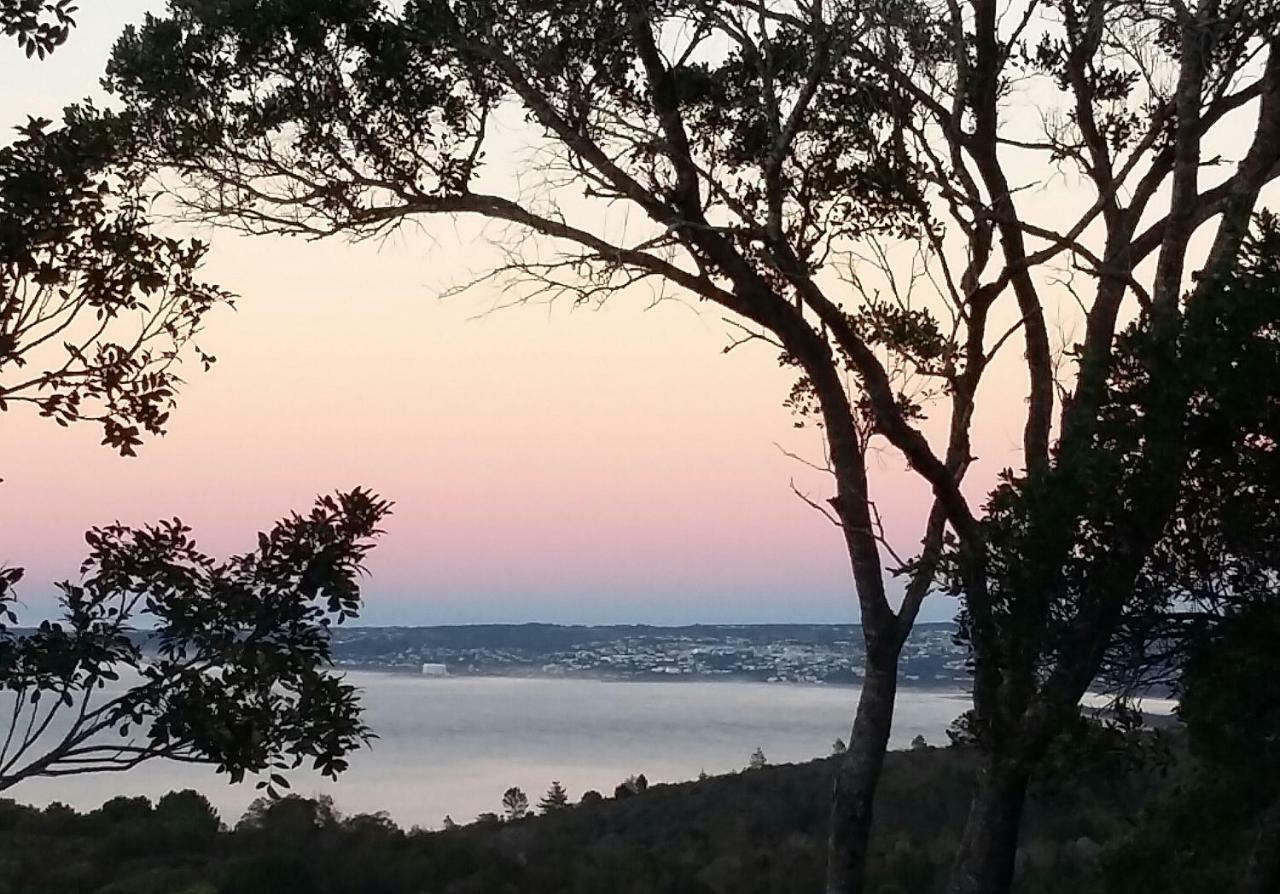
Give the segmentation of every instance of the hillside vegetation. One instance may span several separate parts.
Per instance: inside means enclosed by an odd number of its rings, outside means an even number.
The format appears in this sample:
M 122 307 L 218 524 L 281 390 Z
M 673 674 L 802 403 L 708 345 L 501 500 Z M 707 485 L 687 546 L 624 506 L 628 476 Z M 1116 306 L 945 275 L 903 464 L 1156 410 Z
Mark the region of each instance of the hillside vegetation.
M 489 817 L 444 831 L 400 830 L 385 815 L 340 817 L 328 800 L 259 800 L 232 829 L 223 824 L 203 797 L 191 792 L 173 793 L 153 805 L 146 798 L 117 798 L 84 815 L 56 804 L 43 810 L 0 800 L 0 894 L 419 894 L 482 894 L 560 892 L 743 894 L 754 892 L 816 892 L 822 889 L 826 821 L 834 762 L 823 759 L 799 765 L 769 766 L 693 782 L 662 785 L 511 821 Z M 1019 892 L 1103 891 L 1106 866 L 1126 866 L 1125 845 L 1145 806 L 1171 787 L 1167 776 L 1103 753 L 1071 776 L 1042 783 L 1031 801 L 1019 862 Z M 975 762 L 965 748 L 921 748 L 891 754 L 879 801 L 871 890 L 886 894 L 940 891 L 967 810 Z M 495 779 L 495 809 L 504 785 Z

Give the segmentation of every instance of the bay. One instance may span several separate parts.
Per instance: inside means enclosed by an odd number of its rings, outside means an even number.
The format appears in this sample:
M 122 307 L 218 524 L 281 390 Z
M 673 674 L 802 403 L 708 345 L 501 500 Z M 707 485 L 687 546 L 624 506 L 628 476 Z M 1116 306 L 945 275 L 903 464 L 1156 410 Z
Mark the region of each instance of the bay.
M 400 825 L 438 828 L 446 814 L 463 823 L 484 811 L 500 812 L 501 795 L 510 785 L 522 788 L 535 803 L 553 779 L 561 781 L 575 801 L 588 788 L 609 796 L 625 777 L 644 772 L 651 785 L 740 770 L 757 747 L 774 763 L 797 762 L 828 754 L 836 737 L 847 739 L 858 694 L 857 688 L 734 682 L 629 682 L 544 678 L 432 678 L 371 672 L 350 672 L 347 679 L 361 689 L 367 722 L 379 737 L 351 759 L 351 769 L 334 783 L 300 769 L 291 775 L 294 792 L 305 795 L 329 794 L 342 814 L 385 812 Z M 1 795 L 41 806 L 57 800 L 83 811 L 119 794 L 157 797 L 173 789 L 194 788 L 208 797 L 228 824 L 234 824 L 257 793 L 251 783 L 232 786 L 209 768 L 154 760 L 124 773 L 29 780 Z M 906 689 L 899 692 L 891 747 L 904 748 L 919 734 L 932 744 L 946 744 L 946 726 L 969 705 L 965 693 Z

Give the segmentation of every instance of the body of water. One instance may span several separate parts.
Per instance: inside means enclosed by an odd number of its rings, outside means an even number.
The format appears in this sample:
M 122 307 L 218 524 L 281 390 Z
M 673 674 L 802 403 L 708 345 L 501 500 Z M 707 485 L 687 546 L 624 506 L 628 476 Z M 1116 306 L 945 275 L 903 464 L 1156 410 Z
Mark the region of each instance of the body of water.
M 446 814 L 463 823 L 483 811 L 500 812 L 501 795 L 510 785 L 520 786 L 535 803 L 553 779 L 561 781 L 575 801 L 588 788 L 609 795 L 626 776 L 643 772 L 652 783 L 689 780 L 703 771 L 713 774 L 742 769 L 754 749 L 762 748 L 771 763 L 797 762 L 828 754 L 835 738 L 847 739 L 858 692 L 855 688 L 724 682 L 614 682 L 583 680 L 492 678 L 427 678 L 371 673 L 350 673 L 349 680 L 362 688 L 367 722 L 379 736 L 370 748 L 352 756 L 351 769 L 334 783 L 301 769 L 290 775 L 294 791 L 306 795 L 330 793 L 343 814 L 385 811 L 399 824 L 438 828 Z M 127 772 L 26 781 L 0 795 L 36 805 L 58 800 L 82 810 L 120 794 L 158 796 L 180 787 L 203 792 L 232 825 L 257 793 L 250 782 L 234 787 L 207 768 L 154 760 Z M 969 705 L 965 694 L 906 690 L 899 693 L 892 747 L 906 747 L 917 734 L 936 744 L 945 744 L 945 727 Z

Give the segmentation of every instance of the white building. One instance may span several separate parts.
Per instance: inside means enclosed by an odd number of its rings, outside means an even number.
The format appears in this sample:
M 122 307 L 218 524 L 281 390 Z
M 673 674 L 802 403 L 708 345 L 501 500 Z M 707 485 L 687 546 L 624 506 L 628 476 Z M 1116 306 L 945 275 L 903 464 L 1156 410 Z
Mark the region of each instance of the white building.
M 423 663 L 421 667 L 421 673 L 425 676 L 447 676 L 447 668 L 445 664 L 437 663 Z

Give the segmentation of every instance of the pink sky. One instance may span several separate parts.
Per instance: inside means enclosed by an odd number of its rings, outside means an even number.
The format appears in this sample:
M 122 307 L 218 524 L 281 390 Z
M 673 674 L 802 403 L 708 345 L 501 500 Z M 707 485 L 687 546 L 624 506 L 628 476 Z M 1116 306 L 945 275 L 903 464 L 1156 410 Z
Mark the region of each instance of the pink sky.
M 442 301 L 441 291 L 481 270 L 485 252 L 471 243 L 475 229 L 442 221 L 379 247 L 216 236 L 206 275 L 241 295 L 238 310 L 214 315 L 202 344 L 220 357 L 209 375 L 193 369 L 167 438 L 149 442 L 136 459 L 118 459 L 87 426 L 67 431 L 24 411 L 0 415 L 0 561 L 29 568 L 22 594 L 34 614 L 46 610 L 50 581 L 73 574 L 83 554 L 83 529 L 117 519 L 131 524 L 179 514 L 211 552 L 223 554 L 252 546 L 254 533 L 319 492 L 362 483 L 397 501 L 396 512 L 372 561 L 366 621 L 413 623 L 550 620 L 568 622 L 851 621 L 857 614 L 838 531 L 791 494 L 789 480 L 822 499 L 831 487 L 774 446 L 820 459 L 822 445 L 813 430 L 796 430 L 782 404 L 790 384 L 768 347 L 745 347 L 725 356 L 726 329 L 712 310 L 672 300 L 645 312 L 643 295 L 596 311 L 524 306 L 474 318 L 496 299 L 484 290 Z M 59 104 L 90 91 L 113 32 L 146 4 L 121 2 L 109 11 L 86 4 L 82 28 L 50 63 L 28 63 L 7 43 L 0 47 L 0 74 L 9 88 L 0 100 L 0 122 L 15 123 L 27 112 L 54 117 Z M 909 552 L 927 497 L 887 452 L 872 475 L 891 534 Z M 978 483 L 1017 459 L 1017 429 L 994 414 L 980 423 Z M 1022 383 L 1016 373 L 991 386 L 1004 406 L 1019 411 Z M 925 616 L 946 619 L 954 606 L 936 598 Z

